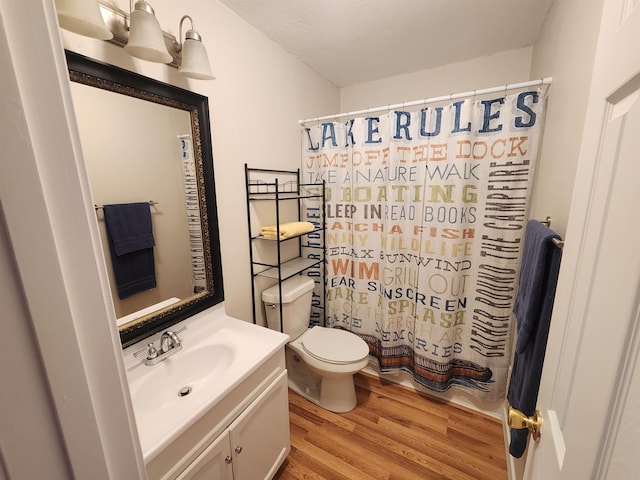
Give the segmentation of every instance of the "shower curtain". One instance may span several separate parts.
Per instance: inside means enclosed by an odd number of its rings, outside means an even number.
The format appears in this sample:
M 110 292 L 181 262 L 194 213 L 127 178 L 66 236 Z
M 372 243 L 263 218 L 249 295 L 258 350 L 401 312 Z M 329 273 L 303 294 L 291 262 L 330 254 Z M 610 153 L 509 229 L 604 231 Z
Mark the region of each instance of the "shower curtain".
M 202 234 L 200 208 L 197 186 L 197 171 L 194 158 L 193 149 L 193 139 L 191 134 L 178 135 L 180 153 L 181 169 L 183 173 L 186 212 L 187 216 L 189 241 L 191 255 L 192 273 L 192 294 L 198 294 L 204 292 L 207 287 L 206 270 L 204 262 L 203 241 Z
M 302 181 L 306 183 L 326 183 L 326 302 L 323 315 L 326 326 L 344 328 L 365 339 L 382 372 L 408 371 L 418 384 L 438 392 L 456 386 L 487 400 L 504 399 L 512 333 L 512 314 L 524 228 L 528 214 L 528 201 L 543 124 L 544 103 L 540 89 L 532 89 L 508 95 L 498 94 L 484 100 L 471 97 L 440 104 L 397 110 L 305 126 L 302 130 Z M 308 207 L 309 221 L 317 221 L 317 204 Z

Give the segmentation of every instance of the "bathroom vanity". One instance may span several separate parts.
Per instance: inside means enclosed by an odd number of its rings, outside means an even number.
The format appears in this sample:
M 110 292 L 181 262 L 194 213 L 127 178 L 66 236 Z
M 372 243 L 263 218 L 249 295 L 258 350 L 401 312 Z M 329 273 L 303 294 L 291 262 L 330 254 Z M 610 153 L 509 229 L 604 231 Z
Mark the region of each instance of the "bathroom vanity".
M 290 450 L 287 383 L 284 355 L 284 346 L 288 339 L 287 335 L 225 316 L 223 306 L 216 306 L 175 326 L 174 332 L 186 324 L 187 328 L 179 334 L 184 349 L 154 366 L 145 366 L 144 357 L 133 358 L 135 347 L 125 350 L 125 362 L 140 441 L 149 480 L 218 480 L 255 480 L 272 478 Z M 157 336 L 148 338 L 144 343 L 158 342 Z

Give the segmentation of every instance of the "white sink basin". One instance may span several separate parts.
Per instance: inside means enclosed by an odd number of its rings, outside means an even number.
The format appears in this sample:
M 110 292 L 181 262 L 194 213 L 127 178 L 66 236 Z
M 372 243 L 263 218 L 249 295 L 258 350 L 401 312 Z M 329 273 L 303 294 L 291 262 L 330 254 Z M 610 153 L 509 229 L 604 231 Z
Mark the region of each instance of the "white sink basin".
M 203 346 L 189 350 L 181 350 L 172 356 L 149 368 L 149 372 L 141 381 L 137 383 L 135 391 L 131 392 L 134 405 L 138 408 L 148 410 L 163 410 L 190 400 L 194 397 L 204 395 L 211 386 L 215 385 L 215 380 L 232 364 L 236 352 L 230 346 L 219 344 Z
M 223 306 L 219 305 L 202 312 L 174 327 L 176 331 L 183 326 L 188 327 L 179 334 L 183 348 L 171 356 L 155 365 L 147 366 L 143 358 L 134 358 L 133 353 L 152 341 L 158 346 L 160 333 L 126 349 L 124 353 L 126 373 L 143 456 L 147 463 L 204 414 L 211 409 L 278 350 L 283 348 L 289 337 L 279 332 L 226 316 Z

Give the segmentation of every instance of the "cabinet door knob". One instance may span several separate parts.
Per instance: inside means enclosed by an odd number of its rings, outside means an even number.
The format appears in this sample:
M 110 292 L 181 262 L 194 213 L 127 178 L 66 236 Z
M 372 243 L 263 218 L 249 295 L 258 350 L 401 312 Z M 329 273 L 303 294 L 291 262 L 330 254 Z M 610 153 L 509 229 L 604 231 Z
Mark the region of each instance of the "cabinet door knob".
M 232 462 L 232 457 L 229 455 L 227 455 L 224 459 L 225 463 L 229 464 L 230 463 Z
M 235 452 L 237 453 L 241 453 L 242 449 L 242 446 L 239 446 L 239 445 L 235 447 Z

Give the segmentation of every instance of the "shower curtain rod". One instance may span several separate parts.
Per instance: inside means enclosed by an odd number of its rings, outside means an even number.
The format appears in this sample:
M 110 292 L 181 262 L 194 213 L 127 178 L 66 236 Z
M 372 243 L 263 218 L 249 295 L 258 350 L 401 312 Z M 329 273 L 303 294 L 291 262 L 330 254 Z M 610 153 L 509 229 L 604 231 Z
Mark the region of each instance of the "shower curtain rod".
M 301 126 L 307 123 L 334 119 L 344 117 L 372 113 L 399 108 L 403 108 L 427 104 L 479 95 L 489 94 L 511 90 L 552 84 L 552 77 L 546 77 L 541 79 L 532 81 L 511 84 L 490 88 L 430 98 L 416 101 L 399 103 L 397 104 L 331 115 L 300 120 L 298 121 Z

